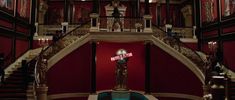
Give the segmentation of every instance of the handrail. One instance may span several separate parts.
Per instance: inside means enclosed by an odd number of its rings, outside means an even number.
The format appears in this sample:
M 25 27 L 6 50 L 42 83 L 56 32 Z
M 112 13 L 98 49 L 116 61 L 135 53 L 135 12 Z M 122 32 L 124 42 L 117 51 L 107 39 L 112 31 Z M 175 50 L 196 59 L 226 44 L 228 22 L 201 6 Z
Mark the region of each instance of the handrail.
M 203 72 L 204 76 L 206 72 L 207 61 L 203 60 L 199 54 L 194 50 L 190 47 L 184 43 L 180 41 L 179 37 L 169 36 L 167 36 L 167 32 L 156 25 L 153 24 L 154 27 L 158 29 L 153 31 L 161 30 L 159 31 L 161 32 L 155 32 L 156 34 L 154 35 L 170 46 L 175 49 L 182 54 L 188 58 L 195 64 L 197 65 L 197 67 Z
M 82 27 L 83 27 L 89 23 L 87 22 L 91 22 L 89 21 L 88 21 L 82 24 L 70 31 L 64 34 L 60 33 L 61 36 L 58 37 L 58 39 L 52 41 L 54 42 L 48 46 L 40 52 L 38 56 L 35 57 L 35 58 L 37 61 L 35 65 L 35 72 L 34 70 L 35 77 L 35 81 L 38 87 L 40 85 L 44 85 L 46 84 L 46 80 L 45 76 L 47 69 L 47 60 L 55 54 L 64 48 L 66 46 L 62 46 L 60 45 L 65 45 L 60 42 L 68 36 L 71 35 L 79 35 L 77 36 L 83 35 L 87 33 L 88 33 L 89 30 L 82 30 Z M 70 38 L 69 40 L 74 40 Z M 80 28 L 81 30 L 79 30 Z M 80 32 L 77 32 L 78 31 Z

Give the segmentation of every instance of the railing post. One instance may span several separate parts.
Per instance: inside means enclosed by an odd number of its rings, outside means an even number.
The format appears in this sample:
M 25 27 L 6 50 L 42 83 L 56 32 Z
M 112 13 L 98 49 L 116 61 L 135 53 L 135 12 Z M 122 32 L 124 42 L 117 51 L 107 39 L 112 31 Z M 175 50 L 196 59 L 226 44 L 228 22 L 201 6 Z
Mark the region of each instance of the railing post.
M 37 21 L 35 24 L 35 31 L 34 36 L 38 36 L 38 31 L 39 29 Z
M 95 32 L 99 31 L 99 27 L 98 23 L 99 25 L 98 19 L 99 15 L 96 13 L 92 13 L 90 14 L 91 20 L 91 26 L 90 30 L 91 32 Z
M 36 94 L 37 100 L 47 100 L 47 94 L 48 88 L 46 84 L 46 79 L 47 65 L 48 65 L 47 63 L 47 59 L 45 59 L 43 58 L 43 54 L 41 54 L 40 56 L 39 54 L 39 58 L 36 66 L 35 76 L 39 76 L 37 77 L 35 77 L 36 85 L 37 85 L 36 88 Z
M 152 16 L 150 15 L 145 15 L 143 16 L 144 20 L 144 32 L 152 32 L 152 21 L 151 23 Z
M 66 33 L 68 30 L 68 22 L 63 22 L 61 23 L 62 27 L 61 30 L 62 28 L 62 33 Z
M 193 39 L 197 39 L 196 34 L 196 26 L 193 26 Z
M 43 85 L 37 86 L 36 89 L 37 96 L 37 100 L 47 100 L 47 94 L 48 88 L 45 84 Z

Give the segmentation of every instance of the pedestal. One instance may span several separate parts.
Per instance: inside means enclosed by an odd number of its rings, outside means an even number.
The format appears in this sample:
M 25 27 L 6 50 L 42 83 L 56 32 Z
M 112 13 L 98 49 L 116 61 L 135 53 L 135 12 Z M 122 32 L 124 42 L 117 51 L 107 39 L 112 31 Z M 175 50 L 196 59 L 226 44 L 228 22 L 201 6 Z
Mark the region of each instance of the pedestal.
M 152 16 L 150 15 L 145 15 L 143 16 L 144 20 L 144 32 L 152 32 L 152 21 L 151 23 Z
M 36 92 L 37 100 L 47 100 L 47 95 L 48 87 L 45 85 L 41 86 L 36 87 Z

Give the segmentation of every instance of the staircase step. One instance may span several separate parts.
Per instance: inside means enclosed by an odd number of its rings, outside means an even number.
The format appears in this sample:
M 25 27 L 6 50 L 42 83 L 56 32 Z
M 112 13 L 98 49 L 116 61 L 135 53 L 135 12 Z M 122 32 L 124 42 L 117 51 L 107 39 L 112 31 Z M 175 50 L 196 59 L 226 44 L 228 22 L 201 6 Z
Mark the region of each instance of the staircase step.
M 11 80 L 7 79 L 6 81 L 5 79 L 5 83 L 10 84 L 23 84 L 25 82 L 22 80 Z
M 11 97 L 13 98 L 8 97 L 6 98 L 1 98 L 1 100 L 29 100 L 26 98 L 19 98 Z M 30 99 L 33 100 L 35 99 Z
M 25 84 L 5 84 L 1 86 L 1 89 L 5 88 L 3 89 L 8 88 L 14 88 L 23 89 L 24 85 Z
M 0 98 L 4 98 L 2 97 L 7 98 L 12 98 L 10 97 L 17 98 L 26 98 L 26 93 L 1 93 L 0 96 Z
M 11 88 L 7 88 L 5 89 L 0 89 L 0 93 L 3 93 L 1 92 L 6 93 L 8 92 L 13 93 L 24 93 L 25 90 L 23 89 L 19 89 Z

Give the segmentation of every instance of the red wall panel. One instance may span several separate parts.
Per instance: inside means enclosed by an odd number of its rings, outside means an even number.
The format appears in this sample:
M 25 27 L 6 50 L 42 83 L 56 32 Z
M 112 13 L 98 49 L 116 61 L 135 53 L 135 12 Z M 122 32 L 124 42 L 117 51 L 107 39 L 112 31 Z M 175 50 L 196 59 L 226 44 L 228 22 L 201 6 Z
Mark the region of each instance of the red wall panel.
M 230 26 L 232 27 L 223 28 L 223 32 L 224 34 L 228 33 L 235 32 L 235 26 Z
M 202 96 L 203 93 L 202 84 L 198 78 L 184 65 L 180 62 L 171 56 L 161 49 L 155 46 L 152 46 L 151 49 L 151 90 L 152 92 L 161 93 L 180 93 L 194 95 L 198 96 Z
M 16 26 L 16 31 L 26 34 L 29 34 L 29 29 L 23 26 L 19 25 Z
M 82 92 L 82 93 L 91 91 L 90 90 L 91 78 L 91 45 L 88 43 L 87 43 L 63 58 L 63 59 L 56 63 L 47 73 L 47 84 L 49 88 L 49 94 L 66 93 L 73 93 Z
M 12 51 L 12 38 L 0 36 L 0 42 L 1 40 L 0 45 L 0 53 L 4 53 L 5 61 L 5 65 L 6 65 L 10 64 L 13 57 L 13 55 L 11 51 Z
M 203 33 L 204 38 L 205 37 L 210 36 L 217 36 L 218 35 L 218 31 L 216 30 L 212 30 L 214 31 L 204 32 Z
M 0 52 L 2 52 L 6 55 L 5 56 L 11 53 L 12 47 L 12 39 L 8 37 L 6 37 L 0 36 L 0 41 L 1 39 L 0 46 Z
M 202 46 L 202 51 L 207 54 L 211 53 L 210 52 L 210 50 L 208 46 L 208 43 L 203 43 Z
M 13 24 L 10 22 L 0 19 L 0 26 L 9 28 L 13 28 Z
M 74 14 L 73 19 L 74 17 L 73 22 L 74 23 L 81 23 L 89 20 L 90 19 L 90 15 L 88 14 L 90 14 L 92 10 L 93 2 L 76 2 L 74 8 Z
M 197 50 L 197 45 L 198 47 L 197 43 L 184 43 L 186 46 L 193 50 Z
M 16 50 L 16 58 L 17 58 L 27 51 L 29 48 L 29 41 L 25 40 L 16 39 L 16 48 L 15 46 Z
M 235 55 L 234 50 L 235 52 L 235 48 L 234 44 L 235 46 L 235 41 L 225 41 L 223 44 L 224 59 L 224 63 L 226 66 L 227 67 L 232 70 L 235 71 L 235 66 L 234 59 Z
M 180 19 L 183 19 L 183 17 L 180 10 L 181 10 L 180 5 L 170 5 L 170 13 L 169 11 L 170 15 L 169 13 L 170 19 L 169 18 L 170 23 L 173 23 L 173 26 L 181 26 L 181 25 L 183 21 Z M 161 25 L 165 25 L 166 23 L 166 5 L 164 4 L 165 5 L 161 5 L 161 12 L 160 17 L 161 15 L 161 22 L 160 20 L 161 24 Z
M 46 23 L 51 24 L 59 24 L 60 26 L 61 22 L 65 21 L 64 20 L 64 2 L 62 1 L 50 1 L 48 4 L 48 13 L 47 18 L 48 18 L 46 22 Z

